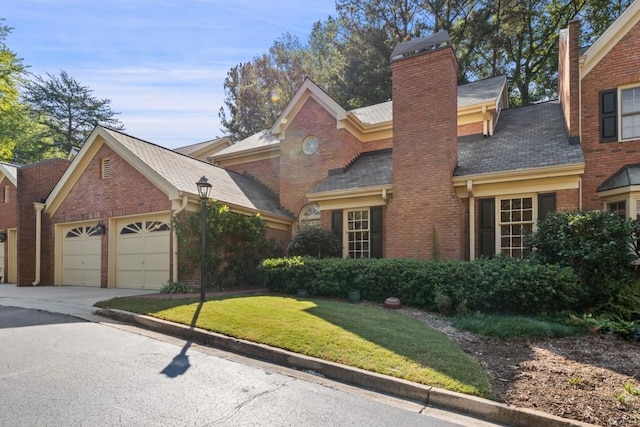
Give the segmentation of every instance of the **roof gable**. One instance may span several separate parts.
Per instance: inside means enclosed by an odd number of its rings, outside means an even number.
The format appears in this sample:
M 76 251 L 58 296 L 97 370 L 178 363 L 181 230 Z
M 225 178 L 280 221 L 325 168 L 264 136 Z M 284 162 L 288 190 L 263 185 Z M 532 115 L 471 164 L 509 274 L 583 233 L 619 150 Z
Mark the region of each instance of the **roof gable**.
M 341 128 L 341 121 L 346 118 L 347 112 L 315 83 L 308 77 L 304 81 L 278 118 L 272 127 L 271 132 L 275 135 L 280 135 L 280 139 L 284 139 L 284 134 L 288 125 L 293 119 L 309 97 L 312 97 L 336 119 L 336 127 Z
M 17 187 L 17 166 L 12 164 L 1 162 L 0 163 L 0 174 L 7 178 L 13 185 L 15 187 Z
M 169 200 L 174 200 L 184 195 L 198 198 L 196 183 L 202 176 L 206 176 L 213 185 L 211 194 L 211 198 L 236 207 L 283 216 L 289 215 L 279 207 L 277 196 L 257 182 L 251 179 L 200 160 L 101 126 L 97 126 L 52 192 L 45 209 L 46 212 L 53 214 L 83 172 L 102 144 L 106 144 L 167 195 Z
M 587 75 L 606 55 L 613 47 L 617 45 L 620 41 L 640 20 L 640 1 L 634 1 L 595 42 L 584 52 L 582 60 L 582 65 L 580 69 L 581 78 Z

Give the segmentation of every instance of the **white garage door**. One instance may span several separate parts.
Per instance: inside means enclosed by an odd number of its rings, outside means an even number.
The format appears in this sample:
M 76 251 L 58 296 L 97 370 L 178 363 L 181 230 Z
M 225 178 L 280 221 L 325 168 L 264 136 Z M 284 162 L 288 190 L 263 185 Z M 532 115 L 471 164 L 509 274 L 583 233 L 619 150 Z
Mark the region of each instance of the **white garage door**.
M 101 236 L 95 226 L 88 226 L 71 225 L 63 227 L 63 249 L 62 272 L 62 284 L 67 285 L 95 286 L 99 287 L 101 280 Z
M 4 271 L 5 265 L 5 244 L 4 242 L 0 242 L 0 283 L 5 283 L 5 275 Z
M 170 243 L 170 233 L 169 220 L 167 216 L 163 217 L 140 220 L 126 220 L 118 222 L 117 229 L 116 258 L 116 287 L 125 288 L 148 289 L 159 289 L 169 279 Z

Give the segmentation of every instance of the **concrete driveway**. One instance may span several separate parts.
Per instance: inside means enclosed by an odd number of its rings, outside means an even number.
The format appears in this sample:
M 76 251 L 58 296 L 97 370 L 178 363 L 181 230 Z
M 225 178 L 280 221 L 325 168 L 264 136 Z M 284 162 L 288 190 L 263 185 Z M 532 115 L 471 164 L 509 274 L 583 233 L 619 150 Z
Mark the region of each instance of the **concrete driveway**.
M 130 289 L 112 289 L 76 286 L 50 286 L 20 287 L 10 284 L 1 284 L 0 289 L 0 305 L 7 306 L 41 310 L 69 315 L 89 320 L 103 319 L 98 317 L 94 318 L 94 314 L 98 309 L 92 306 L 97 302 L 117 297 L 157 293 L 159 291 L 150 291 Z

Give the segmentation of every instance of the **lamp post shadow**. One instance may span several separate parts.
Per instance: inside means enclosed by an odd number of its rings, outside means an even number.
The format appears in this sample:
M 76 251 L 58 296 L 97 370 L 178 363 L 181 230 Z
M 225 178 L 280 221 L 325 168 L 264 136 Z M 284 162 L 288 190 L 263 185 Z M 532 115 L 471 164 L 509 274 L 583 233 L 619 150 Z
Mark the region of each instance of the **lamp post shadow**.
M 190 367 L 189 356 L 186 354 L 193 342 L 188 340 L 181 350 L 179 354 L 175 356 L 172 361 L 160 372 L 170 378 L 175 378 L 185 373 Z M 203 304 L 202 300 L 198 305 L 191 322 L 191 328 L 195 328 Z

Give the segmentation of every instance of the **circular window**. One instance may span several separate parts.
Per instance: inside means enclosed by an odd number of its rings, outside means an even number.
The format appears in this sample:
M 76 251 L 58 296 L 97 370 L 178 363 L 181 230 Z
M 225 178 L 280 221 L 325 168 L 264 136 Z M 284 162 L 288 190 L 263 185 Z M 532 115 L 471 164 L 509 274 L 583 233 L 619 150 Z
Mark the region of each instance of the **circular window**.
M 311 136 L 306 138 L 303 142 L 302 148 L 304 153 L 308 155 L 310 155 L 316 152 L 318 148 L 319 143 L 318 138 L 314 136 Z

